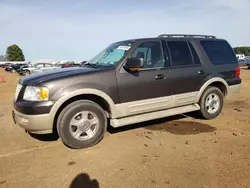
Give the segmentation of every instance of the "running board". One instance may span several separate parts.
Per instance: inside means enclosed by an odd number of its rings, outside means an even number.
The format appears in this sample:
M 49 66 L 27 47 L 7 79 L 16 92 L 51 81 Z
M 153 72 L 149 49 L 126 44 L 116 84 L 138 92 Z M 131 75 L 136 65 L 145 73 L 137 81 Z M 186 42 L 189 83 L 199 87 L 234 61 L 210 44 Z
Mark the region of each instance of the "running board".
M 195 105 L 191 105 L 180 107 L 170 109 L 161 111 L 157 111 L 149 113 L 132 116 L 118 119 L 111 119 L 110 122 L 111 126 L 116 127 L 114 128 L 121 127 L 127 125 L 143 122 L 151 120 L 158 119 L 175 115 L 186 113 L 194 111 L 200 110 L 200 106 L 197 104 L 193 104 Z

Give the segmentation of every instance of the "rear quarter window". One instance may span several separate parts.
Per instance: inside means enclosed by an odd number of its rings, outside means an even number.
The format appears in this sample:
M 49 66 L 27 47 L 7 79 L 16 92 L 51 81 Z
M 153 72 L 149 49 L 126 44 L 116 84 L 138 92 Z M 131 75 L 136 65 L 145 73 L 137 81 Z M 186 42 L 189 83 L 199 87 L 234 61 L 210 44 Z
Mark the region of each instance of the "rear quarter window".
M 200 43 L 205 51 L 212 64 L 216 65 L 231 64 L 236 64 L 238 63 L 236 57 L 235 52 L 234 54 L 233 50 L 227 41 L 219 40 L 213 40 L 208 41 L 203 40 L 205 41 L 200 41 Z

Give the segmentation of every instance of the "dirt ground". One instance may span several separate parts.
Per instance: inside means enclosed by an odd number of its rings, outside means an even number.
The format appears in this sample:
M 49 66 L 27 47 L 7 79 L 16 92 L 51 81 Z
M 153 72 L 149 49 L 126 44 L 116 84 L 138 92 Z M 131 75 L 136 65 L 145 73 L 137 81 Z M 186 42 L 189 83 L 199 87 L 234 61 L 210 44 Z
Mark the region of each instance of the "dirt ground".
M 49 187 L 58 188 L 68 187 L 77 188 L 99 187 L 104 188 L 133 188 L 137 187 L 148 188 L 154 187 L 161 188 L 197 188 L 245 188 L 250 187 L 250 70 L 243 69 L 241 75 L 243 80 L 241 92 L 226 100 L 223 112 L 217 119 L 209 121 L 194 119 L 192 114 L 182 115 L 130 126 L 120 129 L 109 129 L 104 138 L 99 144 L 91 148 L 80 150 L 72 150 L 66 147 L 54 136 L 45 136 L 33 137 L 13 123 L 11 113 L 15 87 L 20 77 L 13 73 L 8 73 L 0 68 L 0 79 L 3 75 L 7 82 L 0 85 L 0 188 L 4 187 L 19 188 L 40 187 L 45 188 Z

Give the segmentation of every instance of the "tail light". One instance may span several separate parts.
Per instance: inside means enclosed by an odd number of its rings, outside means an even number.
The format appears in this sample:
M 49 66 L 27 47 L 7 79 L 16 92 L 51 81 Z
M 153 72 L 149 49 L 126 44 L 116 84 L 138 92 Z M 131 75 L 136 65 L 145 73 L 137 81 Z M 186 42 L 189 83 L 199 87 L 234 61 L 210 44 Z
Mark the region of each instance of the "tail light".
M 240 66 L 238 66 L 236 67 L 235 78 L 239 78 L 240 76 Z

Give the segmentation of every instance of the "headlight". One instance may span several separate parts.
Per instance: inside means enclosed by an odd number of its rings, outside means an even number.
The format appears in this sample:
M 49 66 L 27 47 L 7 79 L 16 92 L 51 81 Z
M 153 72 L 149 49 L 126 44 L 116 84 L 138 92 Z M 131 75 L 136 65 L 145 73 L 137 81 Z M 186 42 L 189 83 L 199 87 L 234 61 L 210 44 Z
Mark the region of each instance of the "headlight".
M 29 101 L 43 101 L 48 100 L 49 94 L 49 92 L 47 88 L 43 87 L 39 87 L 27 86 L 24 93 L 23 99 Z

